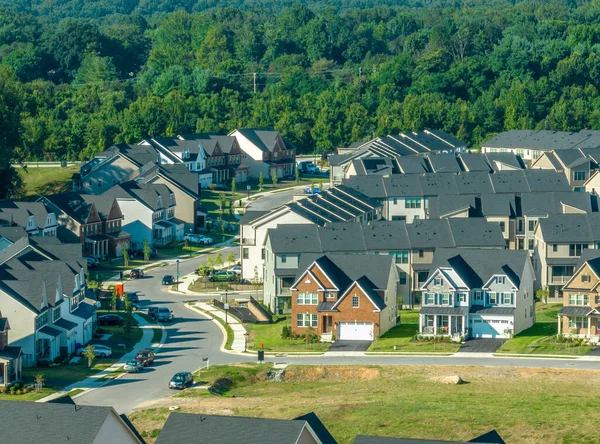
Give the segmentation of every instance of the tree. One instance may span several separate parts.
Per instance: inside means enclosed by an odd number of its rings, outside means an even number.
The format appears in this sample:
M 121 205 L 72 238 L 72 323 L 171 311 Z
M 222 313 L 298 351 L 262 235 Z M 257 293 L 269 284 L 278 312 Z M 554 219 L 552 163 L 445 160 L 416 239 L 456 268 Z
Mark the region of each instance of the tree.
M 536 296 L 539 300 L 543 300 L 546 305 L 548 302 L 549 292 L 548 288 L 541 288 L 543 289 L 538 289 L 535 294 Z
M 255 287 L 256 296 L 258 299 L 258 289 L 261 284 L 261 282 L 260 278 L 258 274 L 258 268 L 256 265 L 254 268 L 254 274 L 251 281 L 252 286 Z
M 222 218 L 224 211 L 226 204 L 226 198 L 225 193 L 221 192 L 219 196 L 219 207 L 221 215 Z
M 110 304 L 111 311 L 116 309 L 117 300 L 118 298 L 118 295 L 116 287 L 113 287 L 111 291 Z
M 232 178 L 231 183 L 231 198 L 234 199 L 235 199 L 236 189 L 236 179 L 234 178 Z
M 129 338 L 133 327 L 133 305 L 126 293 L 123 297 L 124 306 L 125 314 L 123 321 L 123 327 L 122 325 L 124 337 L 127 339 Z
M 143 244 L 143 250 L 144 260 L 145 262 L 149 262 L 151 252 L 151 248 L 149 243 L 147 239 L 144 239 Z
M 126 244 L 123 241 L 121 244 L 122 252 L 123 256 L 124 266 L 127 267 L 129 266 L 129 262 L 130 258 L 129 251 Z
M 214 268 L 214 262 L 212 258 L 210 257 L 208 257 L 206 261 L 206 263 L 208 270 L 209 274 Z
M 96 356 L 95 355 L 95 349 L 92 345 L 88 345 L 82 354 L 83 357 L 87 359 L 88 367 L 89 368 L 91 367 L 92 363 Z
M 259 175 L 259 192 L 262 192 L 263 190 L 264 180 L 264 176 L 262 170 Z
M 273 169 L 273 171 L 271 175 L 272 181 L 275 186 L 277 185 L 278 179 L 277 170 L 275 169 Z
M 296 166 L 295 171 L 295 182 L 297 186 L 300 182 L 300 177 L 299 170 Z
M 209 273 L 209 269 L 207 265 L 205 263 L 201 263 L 198 270 L 199 275 L 205 278 L 207 277 Z M 203 280 L 205 284 L 205 289 L 206 287 L 206 279 L 203 279 Z
M 227 255 L 225 259 L 225 260 L 229 265 L 230 267 L 234 265 L 236 261 L 236 258 L 232 250 Z
M 83 59 L 75 77 L 74 83 L 81 84 L 101 84 L 116 79 L 118 76 L 116 69 L 110 57 L 100 57 L 95 54 L 88 54 Z
M 319 182 L 319 192 L 322 192 L 323 190 L 323 182 L 321 179 Z
M 45 380 L 44 377 L 44 375 L 40 373 L 39 373 L 35 375 L 36 392 L 40 392 L 43 388 L 43 384 Z
M 215 266 L 218 268 L 220 268 L 224 266 L 222 257 L 221 252 L 218 252 L 215 257 L 214 262 Z

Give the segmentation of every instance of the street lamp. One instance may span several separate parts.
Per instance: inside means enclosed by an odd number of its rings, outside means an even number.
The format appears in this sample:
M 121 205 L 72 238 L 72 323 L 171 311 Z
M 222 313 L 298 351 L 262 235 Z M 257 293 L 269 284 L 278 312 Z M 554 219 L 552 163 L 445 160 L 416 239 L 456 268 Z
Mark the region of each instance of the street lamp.
M 251 191 L 251 186 L 249 185 L 247 185 L 247 197 L 249 200 L 250 189 Z
M 179 277 L 179 264 L 180 262 L 178 258 L 176 261 L 176 268 L 177 266 L 176 273 L 176 291 L 178 291 Z
M 191 244 L 189 241 L 188 243 L 189 257 L 191 257 Z M 190 236 L 192 234 L 192 230 L 190 227 L 189 232 Z
M 249 334 L 248 333 L 244 333 L 245 342 L 245 346 L 244 351 L 245 353 L 247 350 L 247 343 Z
M 225 323 L 228 324 L 228 311 L 229 307 L 228 300 L 228 289 L 226 289 L 225 296 L 225 308 L 226 316 Z

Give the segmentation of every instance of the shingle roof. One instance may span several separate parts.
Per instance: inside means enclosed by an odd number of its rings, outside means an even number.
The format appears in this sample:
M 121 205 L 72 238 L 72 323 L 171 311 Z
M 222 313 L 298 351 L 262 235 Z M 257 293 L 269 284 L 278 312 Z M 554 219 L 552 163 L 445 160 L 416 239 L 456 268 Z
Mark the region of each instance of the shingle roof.
M 420 310 L 419 314 L 436 315 L 464 315 L 468 314 L 469 307 L 433 307 L 423 306 Z
M 275 444 L 295 444 L 308 423 L 304 420 L 285 420 L 258 418 L 207 415 L 180 413 L 171 413 L 157 439 L 155 444 L 179 444 L 188 442 L 214 444 L 230 444 L 242 440 L 247 444 L 262 444 L 266 441 Z
M 496 315 L 513 316 L 516 308 L 504 307 L 483 307 L 474 305 L 470 308 L 469 312 L 474 314 L 485 315 Z
M 516 148 L 546 151 L 568 149 L 574 148 L 580 145 L 587 147 L 595 147 L 600 146 L 600 138 L 592 132 L 583 129 L 580 133 L 541 130 L 537 131 L 531 130 L 511 130 L 499 134 L 491 139 L 483 143 L 481 147 Z
M 428 156 L 426 160 L 430 166 L 430 171 L 434 173 L 455 173 L 461 171 L 461 167 L 455 155 L 445 154 L 436 155 Z
M 80 444 L 92 444 L 96 439 L 99 431 L 113 410 L 109 407 L 76 406 L 65 404 L 27 402 L 11 401 L 0 401 L 0 413 L 4 424 L 10 424 L 10 427 L 3 427 L 0 433 L 1 441 L 7 443 L 30 442 L 42 442 L 52 444 L 62 444 L 68 442 Z
M 590 314 L 590 313 L 594 311 L 594 309 L 590 307 L 570 306 L 565 306 L 564 308 L 563 306 L 559 312 L 559 315 L 570 316 L 586 316 Z
M 44 205 L 42 202 L 20 202 L 9 199 L 2 199 L 0 202 L 0 219 L 9 220 L 19 226 L 24 228 L 26 227 L 30 216 L 33 216 L 39 228 L 43 228 L 46 224 L 46 220 L 50 212 Z
M 165 209 L 172 206 L 171 201 L 172 192 L 165 184 L 152 184 L 135 181 L 129 181 L 117 185 L 107 190 L 102 194 L 116 198 L 133 198 L 148 207 L 153 211 Z M 175 202 L 173 197 L 173 205 Z
M 313 431 L 317 436 L 321 442 L 321 444 L 336 444 L 336 441 L 318 417 L 315 413 L 311 412 L 304 415 L 295 418 L 295 420 L 303 420 L 307 422 Z
M 550 243 L 583 242 L 592 242 L 600 239 L 596 239 L 590 225 L 590 218 L 588 214 L 560 214 L 544 218 L 539 220 L 539 228 L 545 242 Z

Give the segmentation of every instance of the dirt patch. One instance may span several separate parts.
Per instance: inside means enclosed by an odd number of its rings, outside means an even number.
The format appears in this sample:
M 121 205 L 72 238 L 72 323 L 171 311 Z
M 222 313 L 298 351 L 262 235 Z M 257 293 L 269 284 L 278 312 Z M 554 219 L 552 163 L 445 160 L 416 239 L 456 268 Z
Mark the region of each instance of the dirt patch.
M 361 381 L 370 381 L 376 379 L 380 374 L 379 368 L 363 367 L 346 367 L 342 366 L 338 367 L 334 366 L 326 367 L 303 367 L 289 367 L 286 371 L 285 380 L 292 382 L 338 382 Z

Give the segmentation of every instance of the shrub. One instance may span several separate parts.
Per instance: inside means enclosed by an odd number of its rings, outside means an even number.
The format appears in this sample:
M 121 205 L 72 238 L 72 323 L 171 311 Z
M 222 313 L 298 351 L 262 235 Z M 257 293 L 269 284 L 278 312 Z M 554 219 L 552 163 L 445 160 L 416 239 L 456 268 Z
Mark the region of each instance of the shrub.
M 289 326 L 285 325 L 282 328 L 281 339 L 290 339 L 291 335 L 291 329 Z
M 10 394 L 10 389 L 9 387 L 5 387 L 2 389 L 2 393 L 7 395 Z
M 22 389 L 20 389 L 16 391 L 17 395 L 23 395 L 23 393 L 24 393 Z

